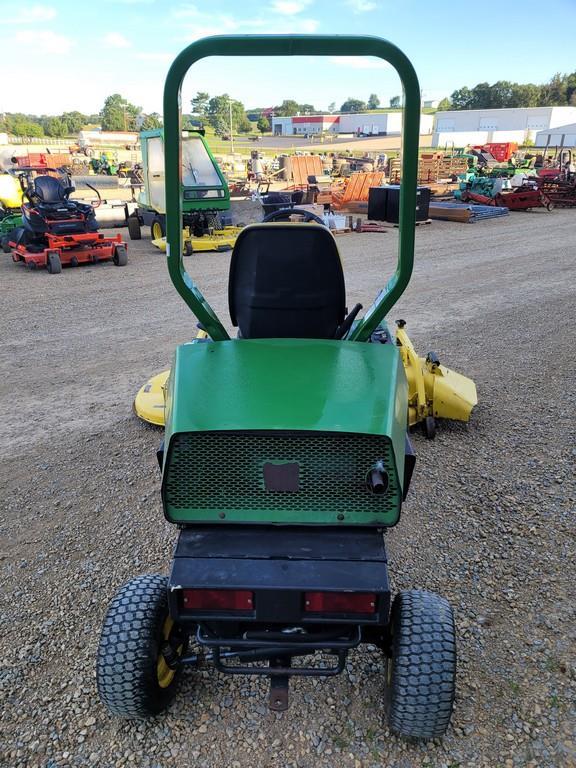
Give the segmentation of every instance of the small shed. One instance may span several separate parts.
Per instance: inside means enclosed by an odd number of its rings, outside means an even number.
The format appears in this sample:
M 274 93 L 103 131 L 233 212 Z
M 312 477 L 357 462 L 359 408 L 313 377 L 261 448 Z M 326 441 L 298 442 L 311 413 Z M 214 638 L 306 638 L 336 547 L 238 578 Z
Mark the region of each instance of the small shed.
M 563 147 L 576 147 L 576 123 L 559 126 L 538 132 L 535 139 L 535 146 L 540 147 L 554 146 Z

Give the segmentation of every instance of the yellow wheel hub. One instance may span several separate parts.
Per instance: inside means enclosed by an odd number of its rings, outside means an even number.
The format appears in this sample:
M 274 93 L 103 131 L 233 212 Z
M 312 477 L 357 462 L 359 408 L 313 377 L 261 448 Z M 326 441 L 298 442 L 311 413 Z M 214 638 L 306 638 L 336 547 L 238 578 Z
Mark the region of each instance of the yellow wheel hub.
M 162 238 L 163 236 L 161 224 L 157 221 L 156 221 L 154 222 L 153 222 L 151 230 L 152 240 L 154 240 Z
M 170 686 L 174 679 L 176 674 L 176 670 L 170 668 L 161 652 L 158 654 L 157 667 L 157 677 L 159 686 L 164 689 Z M 173 620 L 168 616 L 165 621 L 163 626 L 162 635 L 164 641 L 169 641 L 174 625 Z M 184 645 L 181 644 L 177 647 L 176 652 L 179 657 L 182 656 Z

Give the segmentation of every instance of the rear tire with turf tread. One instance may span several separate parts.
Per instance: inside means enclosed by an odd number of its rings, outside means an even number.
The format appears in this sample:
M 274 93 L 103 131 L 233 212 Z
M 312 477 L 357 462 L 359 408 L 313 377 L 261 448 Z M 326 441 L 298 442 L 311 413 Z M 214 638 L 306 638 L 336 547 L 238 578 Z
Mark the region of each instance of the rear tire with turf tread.
M 127 219 L 127 224 L 129 236 L 131 240 L 140 240 L 142 236 L 140 222 L 137 216 L 133 215 L 129 215 Z
M 116 266 L 126 266 L 128 262 L 127 250 L 125 245 L 116 245 L 114 252 L 113 261 Z
M 387 710 L 390 727 L 398 735 L 406 738 L 427 739 L 443 737 L 450 722 L 455 695 L 456 655 L 455 627 L 453 613 L 448 601 L 434 593 L 417 590 L 399 592 L 394 600 L 391 613 L 392 657 L 388 662 Z
M 167 578 L 154 573 L 133 578 L 119 589 L 111 603 L 103 624 L 97 656 L 96 677 L 99 697 L 111 714 L 126 718 L 146 718 L 157 714 L 166 709 L 176 694 L 181 668 L 177 668 L 172 680 L 164 687 L 160 686 L 158 674 L 158 663 L 163 635 L 163 628 L 168 617 L 167 592 Z

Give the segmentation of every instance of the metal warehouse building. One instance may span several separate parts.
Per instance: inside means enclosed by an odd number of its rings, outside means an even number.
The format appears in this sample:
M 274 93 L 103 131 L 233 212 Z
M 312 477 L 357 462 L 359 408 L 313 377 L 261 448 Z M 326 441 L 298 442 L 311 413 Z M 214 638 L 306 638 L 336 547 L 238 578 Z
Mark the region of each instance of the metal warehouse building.
M 402 112 L 390 112 L 386 113 L 349 113 L 338 115 L 316 115 L 272 118 L 272 130 L 275 135 L 308 135 L 327 131 L 342 134 L 353 134 L 366 136 L 387 135 L 400 135 L 402 128 Z M 420 134 L 431 133 L 433 125 L 433 116 L 421 114 Z
M 304 135 L 328 131 L 337 133 L 340 116 L 326 115 L 303 115 L 305 116 L 282 117 L 272 117 L 272 131 L 274 135 Z
M 538 132 L 565 125 L 576 120 L 576 107 L 536 107 L 534 108 L 518 108 L 475 110 L 461 110 L 437 112 L 434 117 L 434 128 L 431 146 L 437 147 L 446 145 L 462 146 L 494 142 L 516 142 L 520 144 L 527 140 L 535 140 Z

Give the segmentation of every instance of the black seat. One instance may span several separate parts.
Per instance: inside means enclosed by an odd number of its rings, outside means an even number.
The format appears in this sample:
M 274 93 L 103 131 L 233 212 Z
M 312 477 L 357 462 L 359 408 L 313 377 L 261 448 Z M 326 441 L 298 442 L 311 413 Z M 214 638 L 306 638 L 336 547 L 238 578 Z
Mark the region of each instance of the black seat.
M 72 187 L 67 187 L 62 184 L 60 180 L 52 176 L 46 175 L 39 175 L 34 180 L 34 192 L 40 202 L 47 203 L 68 202 L 68 196 L 75 189 Z
M 239 328 L 240 335 L 244 338 L 334 338 L 346 314 L 344 276 L 338 249 L 333 236 L 327 228 L 316 224 L 278 223 L 262 223 L 246 227 L 239 235 L 232 254 L 229 278 L 229 306 L 232 323 Z

